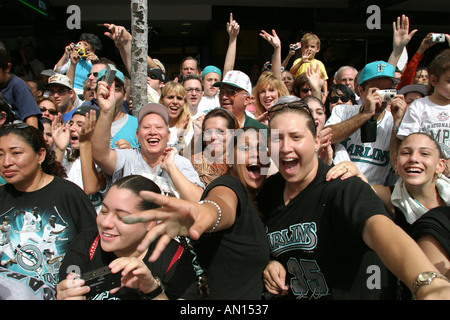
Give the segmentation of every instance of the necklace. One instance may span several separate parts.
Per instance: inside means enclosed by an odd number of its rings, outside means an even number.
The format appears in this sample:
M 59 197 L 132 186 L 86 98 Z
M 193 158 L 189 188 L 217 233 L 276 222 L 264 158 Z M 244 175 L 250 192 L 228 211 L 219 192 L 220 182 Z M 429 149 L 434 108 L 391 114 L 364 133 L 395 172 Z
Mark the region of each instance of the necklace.
M 44 172 L 43 175 L 44 173 L 44 177 L 43 181 L 38 189 L 39 190 L 43 188 L 46 184 L 47 178 L 47 176 Z

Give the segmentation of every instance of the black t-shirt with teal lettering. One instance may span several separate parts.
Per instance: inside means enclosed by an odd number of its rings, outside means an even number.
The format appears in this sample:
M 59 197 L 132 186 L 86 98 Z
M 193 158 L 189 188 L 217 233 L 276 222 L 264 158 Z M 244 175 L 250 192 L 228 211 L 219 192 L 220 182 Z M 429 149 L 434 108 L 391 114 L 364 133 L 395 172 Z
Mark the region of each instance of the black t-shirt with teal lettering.
M 289 286 L 289 295 L 284 298 L 293 299 L 393 299 L 391 277 L 377 255 L 367 247 L 362 238 L 362 233 L 365 222 L 372 216 L 378 214 L 387 215 L 382 203 L 370 186 L 358 178 L 354 177 L 344 180 L 337 179 L 328 182 L 324 179 L 329 168 L 319 159 L 319 168 L 315 179 L 299 194 L 285 206 L 283 196 L 286 180 L 278 173 L 269 177 L 256 197 L 256 202 L 263 216 L 271 252 L 271 258 L 282 263 L 286 270 L 286 282 Z

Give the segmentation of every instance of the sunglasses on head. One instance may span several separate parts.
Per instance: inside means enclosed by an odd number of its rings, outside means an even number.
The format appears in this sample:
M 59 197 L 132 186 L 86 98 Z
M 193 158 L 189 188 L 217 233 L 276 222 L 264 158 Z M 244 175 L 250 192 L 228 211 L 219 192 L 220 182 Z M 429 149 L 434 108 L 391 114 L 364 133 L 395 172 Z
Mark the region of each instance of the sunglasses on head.
M 273 114 L 282 110 L 286 108 L 296 109 L 300 108 L 306 110 L 313 120 L 314 120 L 313 114 L 312 113 L 310 109 L 306 103 L 302 101 L 295 101 L 295 102 L 279 104 L 275 105 L 268 109 L 268 118 L 270 119 L 273 115 Z
M 342 95 L 344 96 L 337 96 L 329 97 L 329 102 L 335 104 L 333 103 L 337 103 L 340 99 L 341 102 L 346 103 L 350 100 L 350 97 L 346 95 Z
M 58 111 L 54 110 L 48 109 L 45 107 L 41 107 L 40 109 L 42 113 L 48 111 L 49 113 L 49 114 L 53 115 L 57 115 L 58 113 Z

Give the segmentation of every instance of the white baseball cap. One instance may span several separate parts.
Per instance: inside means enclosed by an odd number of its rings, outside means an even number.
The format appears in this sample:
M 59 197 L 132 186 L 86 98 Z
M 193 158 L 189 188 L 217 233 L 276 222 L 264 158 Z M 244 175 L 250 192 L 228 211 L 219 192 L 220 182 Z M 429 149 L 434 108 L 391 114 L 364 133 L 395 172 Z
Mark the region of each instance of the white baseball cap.
M 217 82 L 212 85 L 215 87 L 219 87 L 223 84 L 225 84 L 244 90 L 250 95 L 252 94 L 252 86 L 251 81 L 247 74 L 237 70 L 231 70 L 226 73 L 222 81 L 221 82 Z
M 48 79 L 48 85 L 55 84 L 57 84 L 66 87 L 70 89 L 73 89 L 72 82 L 69 77 L 68 77 L 65 75 L 56 73 Z

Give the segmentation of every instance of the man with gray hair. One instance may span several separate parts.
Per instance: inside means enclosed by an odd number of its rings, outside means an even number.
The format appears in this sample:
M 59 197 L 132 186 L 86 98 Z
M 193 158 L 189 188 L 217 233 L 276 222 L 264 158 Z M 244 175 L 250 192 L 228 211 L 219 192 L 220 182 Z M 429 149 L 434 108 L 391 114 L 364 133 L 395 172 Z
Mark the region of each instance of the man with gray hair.
M 357 95 L 357 91 L 355 89 L 355 82 L 358 72 L 359 71 L 355 68 L 347 65 L 348 66 L 343 66 L 339 68 L 336 72 L 334 76 L 333 83 L 336 84 L 342 84 L 347 86 L 348 87 Z M 358 96 L 356 97 L 359 105 L 360 100 Z

